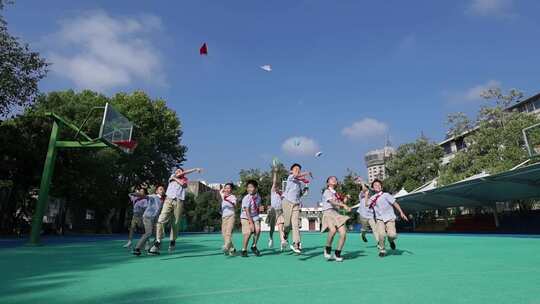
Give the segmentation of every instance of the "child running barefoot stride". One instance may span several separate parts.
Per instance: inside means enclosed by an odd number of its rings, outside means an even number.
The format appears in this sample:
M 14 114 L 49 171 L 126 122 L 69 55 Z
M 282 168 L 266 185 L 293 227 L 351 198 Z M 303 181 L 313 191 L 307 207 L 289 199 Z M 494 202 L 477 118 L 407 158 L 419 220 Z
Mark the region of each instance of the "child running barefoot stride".
M 290 174 L 287 179 L 287 183 L 282 202 L 283 215 L 284 221 L 284 230 L 285 238 L 286 240 L 292 228 L 293 238 L 293 242 L 290 247 L 295 253 L 300 254 L 301 250 L 300 227 L 299 228 L 300 199 L 302 195 L 302 190 L 305 184 L 309 182 L 306 178 L 307 176 L 311 176 L 311 172 L 301 172 L 301 165 L 294 163 L 290 169 Z
M 277 172 L 274 168 L 273 173 L 273 182 L 271 190 L 271 207 L 268 212 L 268 215 L 266 219 L 266 223 L 268 224 L 270 229 L 269 234 L 269 238 L 268 247 L 271 248 L 273 247 L 273 235 L 275 230 L 275 226 L 277 225 L 280 238 L 280 250 L 282 251 L 287 247 L 287 242 L 284 237 L 283 226 L 284 221 L 283 218 L 282 201 L 282 197 L 283 193 L 280 191 L 277 178 Z
M 133 214 L 130 226 L 128 237 L 128 242 L 122 247 L 127 248 L 131 248 L 133 236 L 137 227 L 143 226 L 143 214 L 146 207 L 148 198 L 147 197 L 147 189 L 142 187 L 136 192 L 128 195 L 133 205 Z
M 322 232 L 328 230 L 328 234 L 326 244 L 324 251 L 324 257 L 328 260 L 336 259 L 334 260 L 342 263 L 343 259 L 341 252 L 345 243 L 347 231 L 345 225 L 349 217 L 338 213 L 338 209 L 344 209 L 350 211 L 350 207 L 345 204 L 349 197 L 340 194 L 335 191 L 338 184 L 337 178 L 334 176 L 327 177 L 327 189 L 324 190 L 322 198 L 322 208 L 323 212 L 322 223 Z M 334 257 L 331 252 L 333 240 L 336 232 L 339 232 L 339 240 L 335 252 Z
M 222 248 L 225 255 L 234 256 L 236 251 L 232 242 L 232 233 L 234 228 L 235 220 L 235 208 L 237 200 L 235 196 L 231 194 L 234 187 L 233 183 L 227 183 L 220 191 L 220 195 L 222 199 L 221 205 L 222 221 L 222 233 L 224 244 Z
M 386 254 L 385 245 L 385 238 L 387 237 L 392 250 L 396 249 L 395 241 L 397 238 L 395 223 L 396 216 L 394 212 L 394 208 L 399 211 L 400 216 L 403 220 L 408 221 L 407 217 L 402 210 L 400 206 L 392 195 L 383 191 L 383 182 L 375 178 L 371 185 L 376 194 L 366 200 L 366 204 L 369 204 L 369 208 L 373 209 L 376 223 L 376 229 L 378 244 L 379 256 L 383 258 Z
M 257 244 L 260 234 L 260 228 L 259 207 L 261 202 L 261 198 L 257 192 L 258 183 L 252 179 L 247 182 L 247 190 L 248 194 L 245 195 L 242 201 L 242 206 L 241 221 L 243 238 L 242 251 L 242 257 L 248 257 L 247 248 L 250 237 L 253 236 L 251 251 L 257 256 L 261 256 L 260 252 L 257 248 Z
M 164 225 L 171 220 L 171 227 L 172 225 L 170 240 L 169 251 L 172 252 L 175 248 L 175 244 L 178 233 L 179 225 L 183 210 L 184 205 L 185 193 L 188 182 L 186 175 L 190 174 L 194 172 L 200 173 L 203 169 L 197 168 L 186 170 L 178 167 L 169 179 L 169 183 L 166 192 L 166 198 L 164 203 L 156 225 L 156 240 L 148 253 L 155 255 L 160 255 L 161 242 L 164 232 Z

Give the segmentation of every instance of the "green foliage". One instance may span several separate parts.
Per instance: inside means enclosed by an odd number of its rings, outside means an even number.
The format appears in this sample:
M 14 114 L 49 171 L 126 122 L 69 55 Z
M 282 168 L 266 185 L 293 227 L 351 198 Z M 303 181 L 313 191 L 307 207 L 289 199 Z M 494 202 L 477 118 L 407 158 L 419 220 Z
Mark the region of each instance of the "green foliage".
M 434 143 L 429 141 L 425 138 L 418 138 L 415 142 L 404 144 L 398 147 L 396 153 L 386 164 L 386 172 L 388 177 L 385 181 L 385 189 L 390 192 L 396 192 L 403 188 L 408 191 L 412 191 L 429 181 L 437 177 L 440 165 L 440 160 L 443 155 L 443 151 L 441 147 Z
M 484 171 L 493 174 L 505 171 L 522 162 L 528 158 L 528 154 L 524 146 L 525 144 L 522 135 L 522 129 L 529 126 L 540 122 L 536 116 L 531 114 L 514 112 L 510 113 L 497 113 L 495 109 L 493 117 L 499 117 L 499 119 L 481 121 L 477 130 L 471 135 L 465 138 L 468 148 L 457 153 L 450 163 L 442 168 L 439 183 L 443 185 L 455 182 Z
M 51 128 L 51 119 L 44 116 L 45 112 L 52 111 L 77 125 L 81 123 L 93 107 L 103 106 L 107 101 L 137 125 L 133 136 L 140 144 L 132 155 L 127 155 L 112 149 L 72 149 L 59 151 L 50 195 L 65 198 L 71 210 L 83 212 L 85 207 L 95 209 L 97 217 L 103 216 L 113 208 L 125 208 L 127 204 L 127 195 L 131 187 L 142 183 L 153 184 L 166 182 L 172 167 L 183 162 L 186 148 L 179 143 L 182 135 L 180 122 L 174 112 L 167 108 L 164 100 L 152 100 L 141 91 L 130 94 L 117 94 L 110 98 L 91 91 L 76 93 L 72 91 L 50 93 L 39 97 L 34 105 L 21 115 L 0 123 L 0 154 L 5 164 L 0 169 L 0 175 L 14 182 L 15 191 L 26 194 L 30 189 L 39 187 L 39 183 Z M 93 138 L 97 137 L 101 120 L 98 113 L 90 117 L 84 129 Z M 59 139 L 73 140 L 75 132 L 64 127 Z
M 214 192 L 205 192 L 194 198 L 192 194 L 189 194 L 185 203 L 188 222 L 188 229 L 191 231 L 202 231 L 209 227 L 212 227 L 217 230 L 220 226 L 221 221 L 220 210 L 220 202 Z
M 35 98 L 38 92 L 38 82 L 46 75 L 48 64 L 37 52 L 31 51 L 29 46 L 10 34 L 8 31 L 7 23 L 1 14 L 0 16 L 0 117 L 5 116 L 14 107 L 21 107 L 30 104 Z M 0 11 L 4 9 L 4 5 L 10 3 L 10 1 L 0 1 Z

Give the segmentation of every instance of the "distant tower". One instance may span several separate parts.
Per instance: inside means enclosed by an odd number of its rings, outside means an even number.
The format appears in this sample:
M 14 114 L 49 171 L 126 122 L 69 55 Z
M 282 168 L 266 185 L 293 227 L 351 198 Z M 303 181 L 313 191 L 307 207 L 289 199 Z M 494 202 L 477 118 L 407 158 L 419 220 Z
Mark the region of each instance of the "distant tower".
M 371 182 L 376 179 L 384 180 L 387 176 L 385 170 L 385 164 L 392 156 L 396 154 L 395 149 L 391 145 L 388 135 L 387 134 L 386 140 L 386 144 L 382 149 L 378 149 L 367 152 L 364 159 L 366 164 L 368 176 L 368 180 L 371 184 Z

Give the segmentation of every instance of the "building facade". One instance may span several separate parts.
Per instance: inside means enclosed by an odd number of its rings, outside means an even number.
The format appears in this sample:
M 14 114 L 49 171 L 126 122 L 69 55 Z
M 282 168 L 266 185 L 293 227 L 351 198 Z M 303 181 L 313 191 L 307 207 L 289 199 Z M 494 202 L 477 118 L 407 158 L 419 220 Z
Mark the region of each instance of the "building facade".
M 322 208 L 318 207 L 304 207 L 300 209 L 300 219 L 298 224 L 301 231 L 320 231 L 322 224 Z M 267 214 L 260 214 L 261 218 L 261 231 L 269 231 L 270 228 L 266 221 Z M 276 231 L 277 234 L 277 228 Z
M 384 148 L 380 149 L 373 150 L 366 153 L 364 160 L 367 168 L 368 178 L 369 183 L 376 179 L 382 180 L 386 178 L 385 164 L 392 156 L 396 154 L 395 149 L 389 145 L 386 145 Z

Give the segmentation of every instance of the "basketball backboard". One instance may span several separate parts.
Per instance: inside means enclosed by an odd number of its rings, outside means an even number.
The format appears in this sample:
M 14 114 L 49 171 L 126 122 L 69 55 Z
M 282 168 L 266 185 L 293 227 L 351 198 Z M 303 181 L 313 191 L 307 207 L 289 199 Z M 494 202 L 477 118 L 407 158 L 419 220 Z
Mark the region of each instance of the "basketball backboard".
M 523 135 L 526 147 L 528 151 L 530 157 L 533 157 L 540 156 L 540 124 L 537 124 L 523 129 Z
M 138 143 L 132 139 L 133 129 L 134 125 L 123 115 L 108 103 L 106 103 L 104 111 L 103 118 L 99 134 L 99 138 L 107 144 L 118 148 L 127 153 L 132 153 Z

